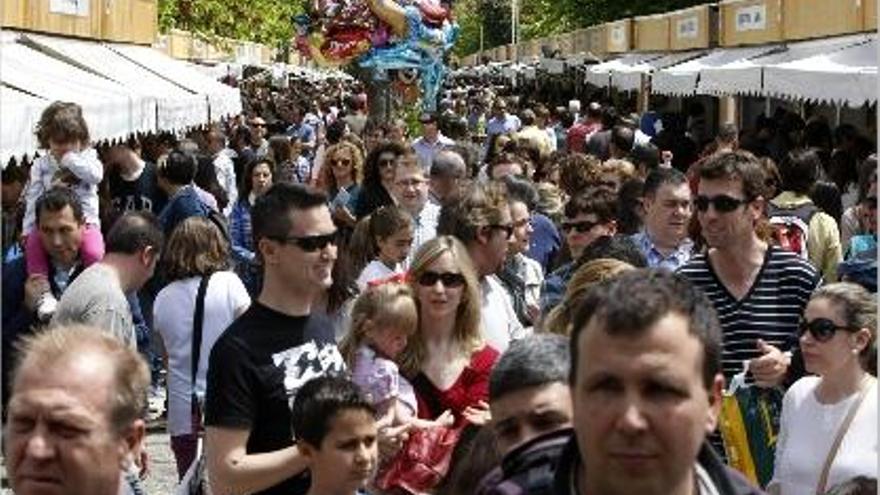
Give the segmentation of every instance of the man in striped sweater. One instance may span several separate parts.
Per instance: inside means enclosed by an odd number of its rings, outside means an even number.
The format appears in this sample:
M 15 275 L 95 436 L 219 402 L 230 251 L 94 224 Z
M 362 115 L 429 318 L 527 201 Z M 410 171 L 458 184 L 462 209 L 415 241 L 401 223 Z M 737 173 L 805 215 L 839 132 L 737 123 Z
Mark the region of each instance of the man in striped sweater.
M 709 250 L 694 257 L 678 271 L 704 291 L 718 312 L 723 334 L 722 365 L 726 380 L 742 370 L 744 361 L 748 361 L 751 374 L 759 386 L 772 386 L 783 383 L 790 372 L 791 351 L 797 342 L 798 323 L 812 292 L 822 279 L 812 265 L 795 254 L 767 244 L 757 233 L 764 218 L 765 197 L 764 175 L 757 159 L 750 153 L 735 151 L 720 153 L 708 159 L 700 168 L 695 204 L 699 222 Z

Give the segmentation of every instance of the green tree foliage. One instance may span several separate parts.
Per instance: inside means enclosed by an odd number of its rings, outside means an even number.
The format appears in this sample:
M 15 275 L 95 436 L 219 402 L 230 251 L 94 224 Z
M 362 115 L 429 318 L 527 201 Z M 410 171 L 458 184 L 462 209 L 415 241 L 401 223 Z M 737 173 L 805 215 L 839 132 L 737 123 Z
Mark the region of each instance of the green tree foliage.
M 520 7 L 520 39 L 524 40 L 567 32 L 580 28 L 629 17 L 667 12 L 712 2 L 704 0 L 518 0 Z M 479 31 L 482 23 L 484 34 L 484 47 L 489 48 L 510 43 L 511 0 L 458 0 L 455 4 L 458 20 L 462 27 L 462 37 L 456 48 L 457 53 L 464 54 L 473 53 L 479 49 Z M 476 16 L 463 17 L 459 10 L 462 6 L 467 13 L 476 12 Z
M 159 0 L 159 23 L 160 31 L 165 32 L 173 28 L 190 31 L 210 40 L 225 38 L 253 41 L 277 47 L 287 45 L 294 35 L 293 16 L 304 11 L 304 0 Z

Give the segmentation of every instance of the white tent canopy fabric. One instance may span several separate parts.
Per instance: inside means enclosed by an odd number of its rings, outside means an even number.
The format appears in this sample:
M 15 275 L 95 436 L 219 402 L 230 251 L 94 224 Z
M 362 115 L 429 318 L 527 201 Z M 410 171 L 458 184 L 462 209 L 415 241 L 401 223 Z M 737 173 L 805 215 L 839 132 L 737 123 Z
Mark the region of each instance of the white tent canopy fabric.
M 241 113 L 242 109 L 240 95 L 238 90 L 218 82 L 190 67 L 184 62 L 173 59 L 149 47 L 113 43 L 106 45 L 114 51 L 134 62 L 172 81 L 176 84 L 196 93 L 207 95 L 210 111 L 210 118 L 214 120 Z
M 4 168 L 11 157 L 28 154 L 39 147 L 35 135 L 35 126 L 43 109 L 50 104 L 48 100 L 30 95 L 5 86 L 0 85 L 0 108 L 3 116 L 0 120 L 0 138 L 2 142 L 0 149 L 0 168 Z
M 787 45 L 784 50 L 749 59 L 742 59 L 717 67 L 708 67 L 701 71 L 697 93 L 713 95 L 741 95 L 764 96 L 764 68 L 768 66 L 786 63 L 821 54 L 829 54 L 846 47 L 863 43 L 869 40 L 868 35 L 853 35 L 825 39 L 792 43 Z
M 585 76 L 585 82 L 598 87 L 608 87 L 611 82 L 610 80 L 612 71 L 622 71 L 635 66 L 663 57 L 664 53 L 633 53 L 624 56 L 618 59 L 608 61 L 590 67 Z
M 852 107 L 857 107 L 867 103 L 875 103 L 877 99 L 878 48 L 876 35 L 867 42 L 847 47 L 836 51 L 810 56 L 789 62 L 765 66 L 764 71 L 764 93 L 770 96 L 785 98 L 792 98 L 824 103 L 845 104 Z
M 651 60 L 647 60 L 631 66 L 611 69 L 611 85 L 616 88 L 623 91 L 637 91 L 641 89 L 642 75 L 652 76 L 658 70 L 684 62 L 702 55 L 703 51 L 690 51 L 686 52 L 673 53 Z
M 709 68 L 723 66 L 732 63 L 746 60 L 780 50 L 780 45 L 770 45 L 757 47 L 718 49 L 704 56 L 662 69 L 652 75 L 652 93 L 676 96 L 692 96 L 696 94 L 698 81 L 702 72 Z
M 115 139 L 124 137 L 135 132 L 146 132 L 155 130 L 155 106 L 148 98 L 132 93 L 120 84 L 71 65 L 15 42 L 2 43 L 2 68 L 0 80 L 5 85 L 51 101 L 59 100 L 74 102 L 81 106 L 93 140 Z
M 205 97 L 183 88 L 119 55 L 102 44 L 74 39 L 27 34 L 24 39 L 40 47 L 59 55 L 74 65 L 78 65 L 119 83 L 132 93 L 152 101 L 157 105 L 156 118 L 156 128 L 163 130 L 180 130 L 188 127 L 202 124 L 208 121 L 208 109 Z

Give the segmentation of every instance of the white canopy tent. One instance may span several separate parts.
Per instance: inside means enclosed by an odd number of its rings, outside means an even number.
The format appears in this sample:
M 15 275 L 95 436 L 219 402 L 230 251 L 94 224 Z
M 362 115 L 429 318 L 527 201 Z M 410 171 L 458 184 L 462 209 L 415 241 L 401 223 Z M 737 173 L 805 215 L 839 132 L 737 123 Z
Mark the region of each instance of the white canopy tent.
M 611 75 L 612 71 L 622 71 L 641 64 L 663 57 L 664 53 L 632 53 L 624 56 L 618 59 L 608 61 L 590 67 L 585 75 L 585 82 L 598 87 L 608 87 L 611 83 Z
M 847 47 L 867 42 L 870 38 L 866 35 L 850 35 L 846 36 L 817 40 L 798 42 L 786 45 L 784 50 L 748 59 L 741 59 L 721 66 L 704 68 L 700 73 L 700 77 L 697 93 L 713 95 L 741 95 L 764 96 L 764 68 L 773 65 L 783 64 L 818 55 L 829 54 Z
M 0 146 L 0 168 L 4 168 L 11 157 L 28 154 L 39 148 L 35 135 L 35 127 L 42 110 L 51 103 L 46 99 L 33 96 L 5 86 L 0 85 L 0 106 L 3 116 L 0 120 L 0 139 L 2 139 L 2 146 Z
M 241 113 L 242 109 L 240 94 L 238 90 L 214 80 L 209 77 L 190 67 L 184 62 L 173 59 L 150 47 L 113 43 L 106 45 L 113 51 L 186 89 L 199 94 L 206 95 L 209 103 L 210 118 L 214 120 Z
M 2 66 L 0 81 L 5 85 L 50 101 L 60 100 L 74 102 L 81 106 L 93 140 L 115 139 L 124 137 L 134 132 L 147 132 L 155 129 L 155 104 L 148 98 L 132 92 L 118 83 L 78 68 L 16 42 L 5 40 L 0 47 Z M 7 149 L 4 136 L 3 150 Z
M 117 82 L 127 88 L 130 92 L 153 102 L 156 106 L 156 130 L 174 131 L 208 122 L 208 109 L 205 97 L 183 88 L 154 73 L 111 50 L 103 44 L 73 39 L 29 34 L 24 36 L 26 41 L 46 50 L 73 65 L 79 66 Z
M 705 52 L 699 51 L 689 51 L 687 52 L 671 53 L 652 60 L 647 60 L 634 65 L 611 69 L 611 86 L 623 91 L 639 91 L 641 87 L 642 75 L 651 76 L 658 70 L 684 62 L 700 56 Z
M 718 49 L 701 57 L 697 58 L 675 65 L 664 68 L 654 73 L 652 77 L 652 93 L 676 96 L 692 96 L 696 94 L 698 82 L 702 72 L 708 68 L 724 66 L 735 62 L 748 60 L 752 58 L 770 53 L 781 49 L 779 45 L 771 45 L 757 47 Z
M 810 56 L 789 62 L 765 66 L 764 71 L 764 93 L 770 96 L 784 98 L 800 99 L 824 103 L 845 104 L 852 107 L 856 107 L 877 101 L 878 66 L 877 37 L 873 35 L 868 42 L 846 47 L 836 51 Z

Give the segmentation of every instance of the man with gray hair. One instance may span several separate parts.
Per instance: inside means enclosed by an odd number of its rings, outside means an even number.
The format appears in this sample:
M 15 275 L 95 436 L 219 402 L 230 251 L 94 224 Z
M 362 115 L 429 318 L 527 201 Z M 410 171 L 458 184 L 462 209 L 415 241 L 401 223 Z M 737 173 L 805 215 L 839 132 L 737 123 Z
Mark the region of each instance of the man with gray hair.
M 457 152 L 450 150 L 442 150 L 434 158 L 430 170 L 430 180 L 429 201 L 439 206 L 455 201 L 460 196 L 461 181 L 466 178 L 467 168 L 463 157 Z
M 142 453 L 145 427 L 141 414 L 145 409 L 150 378 L 147 364 L 137 352 L 105 333 L 86 326 L 70 326 L 41 332 L 25 340 L 22 359 L 15 372 L 5 431 L 4 455 L 11 488 L 18 495 L 53 493 L 68 495 L 131 495 L 140 491 L 135 466 Z
M 567 381 L 570 370 L 570 356 L 567 339 L 561 335 L 541 334 L 527 337 L 513 343 L 497 362 L 490 376 L 489 391 L 492 420 L 490 426 L 495 433 L 499 450 L 503 457 L 501 465 L 484 477 L 477 494 L 487 495 L 548 493 L 553 484 L 553 468 L 572 432 L 572 403 Z

